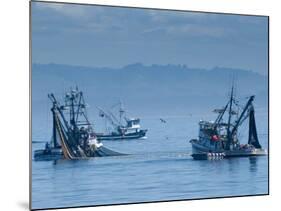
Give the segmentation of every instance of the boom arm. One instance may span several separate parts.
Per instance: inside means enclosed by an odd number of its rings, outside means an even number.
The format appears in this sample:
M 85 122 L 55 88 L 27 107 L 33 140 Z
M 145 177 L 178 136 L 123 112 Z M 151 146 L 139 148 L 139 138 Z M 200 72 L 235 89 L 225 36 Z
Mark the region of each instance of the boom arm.
M 248 101 L 241 114 L 233 128 L 231 132 L 231 136 L 235 133 L 238 127 L 245 119 L 246 118 L 243 118 L 250 105 L 251 105 L 254 99 L 254 96 L 251 96 Z
M 229 104 L 229 101 L 224 108 L 223 109 L 223 110 L 219 115 L 215 121 L 215 125 L 219 124 L 225 112 L 226 111 Z
M 49 99 L 52 101 L 53 105 L 53 106 L 52 111 L 54 112 L 53 110 L 57 110 L 62 118 L 65 125 L 68 130 L 70 129 L 70 128 L 67 121 L 66 120 L 63 114 L 63 113 L 59 107 L 59 104 L 56 99 L 54 95 L 51 93 L 52 94 L 48 94 Z
M 107 113 L 102 109 L 98 107 L 97 107 L 100 112 L 100 115 L 104 116 L 109 122 L 110 120 L 110 123 L 116 127 L 118 127 L 118 125 L 114 120 L 111 115 Z

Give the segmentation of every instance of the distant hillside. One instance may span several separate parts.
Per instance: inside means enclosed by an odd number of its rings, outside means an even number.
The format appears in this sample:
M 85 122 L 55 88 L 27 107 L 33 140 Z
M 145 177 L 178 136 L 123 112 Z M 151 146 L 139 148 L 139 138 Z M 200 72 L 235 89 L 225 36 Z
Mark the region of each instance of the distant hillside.
M 110 68 L 101 68 L 74 66 L 55 64 L 32 64 L 32 99 L 34 111 L 40 111 L 40 105 L 46 101 L 47 93 L 53 92 L 60 95 L 70 87 L 78 86 L 85 94 L 88 103 L 94 107 L 96 105 L 108 107 L 121 99 L 132 112 L 146 113 L 173 112 L 191 111 L 197 109 L 213 108 L 219 106 L 223 106 L 225 102 L 230 89 L 233 75 L 235 79 L 237 97 L 244 101 L 246 96 L 252 95 L 256 95 L 256 104 L 262 107 L 267 107 L 267 77 L 247 70 L 224 68 L 219 67 L 208 70 L 191 68 L 180 65 L 156 65 L 146 66 L 139 63 L 116 69 Z

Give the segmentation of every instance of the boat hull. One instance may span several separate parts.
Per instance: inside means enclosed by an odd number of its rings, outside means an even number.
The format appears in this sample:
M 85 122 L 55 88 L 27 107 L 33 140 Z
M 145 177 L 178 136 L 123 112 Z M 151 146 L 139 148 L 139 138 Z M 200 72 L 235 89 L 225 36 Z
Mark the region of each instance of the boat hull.
M 145 137 L 147 130 L 140 130 L 139 132 L 124 134 L 125 135 L 113 133 L 111 134 L 96 134 L 97 138 L 99 141 L 110 140 L 124 140 L 137 139 Z
M 35 150 L 34 155 L 34 160 L 37 161 L 50 161 L 64 159 L 63 153 L 61 148 L 51 148 L 53 149 L 45 150 L 47 149 L 41 150 Z M 99 148 L 95 150 L 92 157 L 99 157 L 114 156 L 118 156 L 127 155 L 125 154 L 116 152 L 108 149 L 108 148 L 101 146 Z M 89 158 L 91 158 L 90 156 Z
M 58 160 L 63 158 L 63 153 L 61 148 L 52 148 L 47 150 L 45 149 L 35 150 L 34 153 L 34 160 L 37 161 L 47 161 Z
M 251 150 L 246 149 L 226 150 L 211 150 L 207 147 L 206 147 L 201 144 L 196 140 L 191 140 L 192 148 L 192 157 L 196 159 L 196 157 L 200 158 L 201 157 L 221 157 L 226 158 L 237 157 L 241 157 L 260 156 L 265 156 L 267 155 L 267 151 L 264 149 L 259 149 L 255 148 Z

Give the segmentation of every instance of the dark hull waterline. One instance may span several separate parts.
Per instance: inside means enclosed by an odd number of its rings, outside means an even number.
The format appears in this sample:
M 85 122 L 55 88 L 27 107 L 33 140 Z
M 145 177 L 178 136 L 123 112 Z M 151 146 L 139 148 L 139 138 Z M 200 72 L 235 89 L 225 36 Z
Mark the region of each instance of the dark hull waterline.
M 97 139 L 100 141 L 109 140 L 126 140 L 137 139 L 145 137 L 147 130 L 142 130 L 139 132 L 127 134 L 121 135 L 123 134 L 110 134 L 106 135 L 102 134 L 95 134 L 97 135 Z
M 193 141 L 192 144 L 192 157 L 195 159 L 199 159 L 218 158 L 223 158 L 240 157 L 244 157 L 261 156 L 265 156 L 267 155 L 267 151 L 264 149 L 258 149 L 256 148 L 252 150 L 243 149 L 229 150 L 211 150 L 208 148 L 200 144 Z
M 63 153 L 60 147 L 56 149 L 44 150 L 36 150 L 34 153 L 34 160 L 37 161 L 48 161 L 64 159 Z M 93 155 L 93 156 L 86 158 L 99 157 L 116 156 L 127 155 L 125 154 L 113 151 L 105 147 L 101 146 L 97 149 L 96 149 Z

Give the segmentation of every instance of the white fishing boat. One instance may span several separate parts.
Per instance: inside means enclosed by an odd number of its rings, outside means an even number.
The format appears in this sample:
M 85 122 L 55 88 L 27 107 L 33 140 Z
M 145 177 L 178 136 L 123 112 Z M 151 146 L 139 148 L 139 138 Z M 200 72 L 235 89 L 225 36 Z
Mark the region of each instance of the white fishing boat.
M 267 155 L 267 150 L 262 148 L 259 142 L 258 137 L 255 119 L 255 114 L 253 102 L 255 96 L 250 96 L 246 104 L 243 108 L 241 113 L 239 113 L 237 108 L 240 107 L 237 100 L 234 97 L 233 90 L 232 86 L 230 98 L 225 107 L 221 109 L 215 109 L 214 112 L 219 113 L 215 121 L 199 121 L 199 135 L 198 139 L 193 139 L 189 141 L 192 145 L 192 157 L 195 159 L 224 158 L 231 157 L 235 157 L 262 156 Z M 241 144 L 238 135 L 238 128 L 248 119 L 249 124 L 248 133 L 248 143 L 244 144 Z M 228 118 L 224 119 L 225 115 Z
M 98 107 L 99 111 L 99 116 L 105 119 L 105 121 L 109 123 L 111 127 L 110 128 L 109 130 L 107 127 L 107 132 L 105 133 L 97 133 L 97 139 L 100 140 L 122 140 L 135 139 L 146 138 L 147 129 L 141 129 L 140 120 L 139 118 L 130 118 L 125 115 L 125 111 L 122 106 L 121 102 L 117 104 L 115 104 L 120 106 L 119 111 L 119 118 L 118 118 L 110 111 L 106 111 Z

